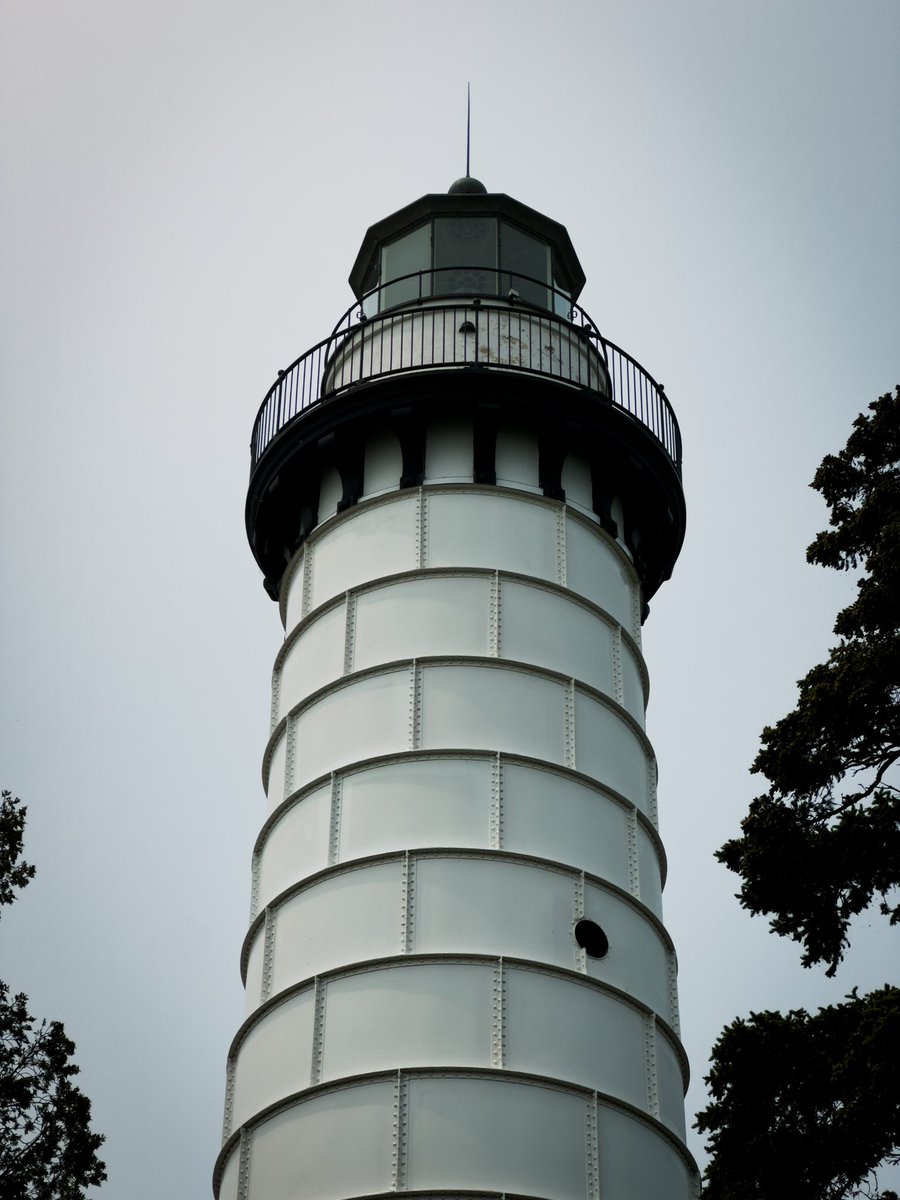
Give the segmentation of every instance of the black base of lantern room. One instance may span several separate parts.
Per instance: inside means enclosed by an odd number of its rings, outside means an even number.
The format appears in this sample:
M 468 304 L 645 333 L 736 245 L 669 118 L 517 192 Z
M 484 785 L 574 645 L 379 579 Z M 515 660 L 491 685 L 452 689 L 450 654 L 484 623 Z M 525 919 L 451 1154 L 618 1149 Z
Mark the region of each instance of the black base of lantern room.
M 266 592 L 276 600 L 287 564 L 318 523 L 322 475 L 330 468 L 336 469 L 342 485 L 338 513 L 356 504 L 364 493 L 365 450 L 368 439 L 390 430 L 400 446 L 399 489 L 417 487 L 424 482 L 426 437 L 428 425 L 449 419 L 471 422 L 473 433 L 473 484 L 496 486 L 495 452 L 498 428 L 526 430 L 537 438 L 539 486 L 546 497 L 565 500 L 562 478 L 566 457 L 575 451 L 591 465 L 592 507 L 602 527 L 628 547 L 642 584 L 644 606 L 671 573 L 684 539 L 686 513 L 679 468 L 659 439 L 642 421 L 597 391 L 540 376 L 477 365 L 457 368 L 407 371 L 359 383 L 315 403 L 295 416 L 265 445 L 251 474 L 246 507 L 246 526 L 251 548 L 263 573 Z M 618 497 L 625 526 L 620 529 L 612 514 L 612 503 Z

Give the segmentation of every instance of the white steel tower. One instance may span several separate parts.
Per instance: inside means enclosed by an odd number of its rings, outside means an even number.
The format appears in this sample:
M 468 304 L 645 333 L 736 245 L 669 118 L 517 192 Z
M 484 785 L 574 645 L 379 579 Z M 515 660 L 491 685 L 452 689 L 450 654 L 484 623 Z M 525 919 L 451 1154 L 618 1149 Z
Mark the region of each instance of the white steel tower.
M 648 681 L 639 642 L 647 601 L 671 572 L 682 542 L 685 519 L 677 422 L 660 386 L 627 354 L 605 340 L 576 303 L 585 277 L 563 226 L 466 176 L 445 194 L 426 196 L 370 228 L 349 279 L 358 301 L 329 337 L 301 356 L 270 388 L 254 425 L 246 528 L 269 595 L 279 602 L 286 633 L 274 667 L 271 730 L 262 771 L 270 810 L 253 852 L 252 916 L 242 952 L 248 1014 L 229 1051 L 224 1138 L 213 1181 L 218 1200 L 344 1200 L 351 1197 L 539 1197 L 548 1200 L 687 1200 L 696 1193 L 696 1168 L 684 1144 L 685 1057 L 678 1036 L 675 952 L 660 916 L 665 859 L 657 828 L 655 758 L 643 726 Z

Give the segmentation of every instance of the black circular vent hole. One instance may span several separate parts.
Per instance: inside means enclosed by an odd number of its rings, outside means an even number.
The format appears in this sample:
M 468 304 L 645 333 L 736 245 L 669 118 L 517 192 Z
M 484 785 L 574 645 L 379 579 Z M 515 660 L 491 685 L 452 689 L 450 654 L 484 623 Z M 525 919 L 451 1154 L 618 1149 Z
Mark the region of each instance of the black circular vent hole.
M 584 918 L 576 922 L 574 929 L 575 938 L 579 946 L 585 950 L 586 954 L 590 957 L 599 959 L 605 957 L 609 949 L 609 944 L 607 936 L 601 927 L 594 921 Z

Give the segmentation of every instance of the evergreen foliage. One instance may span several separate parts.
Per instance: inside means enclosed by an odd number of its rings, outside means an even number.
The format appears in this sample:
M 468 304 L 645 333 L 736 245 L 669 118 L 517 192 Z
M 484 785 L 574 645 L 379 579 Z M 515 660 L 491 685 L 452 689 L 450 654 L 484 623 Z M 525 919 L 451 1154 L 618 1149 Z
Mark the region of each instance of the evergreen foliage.
M 87 1097 L 71 1082 L 80 1069 L 71 1061 L 75 1048 L 59 1021 L 37 1023 L 27 1010 L 27 997 L 22 994 L 11 996 L 9 987 L 0 981 L 0 1195 L 18 1200 L 82 1200 L 85 1187 L 102 1183 L 106 1177 L 105 1165 L 96 1157 L 104 1138 L 90 1129 L 91 1105 Z M 34 875 L 34 867 L 21 861 L 26 809 L 7 791 L 3 791 L 0 806 L 0 905 L 9 904 Z
M 900 756 L 900 390 L 873 403 L 855 422 L 845 449 L 824 459 L 810 485 L 821 493 L 830 509 L 830 526 L 808 547 L 808 562 L 840 570 L 860 570 L 856 598 L 835 620 L 836 646 L 800 681 L 797 707 L 774 726 L 765 728 L 752 770 L 769 780 L 769 791 L 753 800 L 739 836 L 723 845 L 716 857 L 742 878 L 738 899 L 752 914 L 767 914 L 774 932 L 798 941 L 804 967 L 822 963 L 833 977 L 848 947 L 851 920 L 876 902 L 891 926 L 900 922 L 900 798 L 896 770 Z M 846 1200 L 855 1196 L 897 1200 L 895 1192 L 877 1190 L 877 1166 L 900 1161 L 900 989 L 888 986 L 861 998 L 853 991 L 843 1004 L 808 1012 L 760 1012 L 726 1027 L 713 1050 L 709 1077 L 711 1103 L 696 1119 L 712 1153 L 704 1194 L 710 1200 L 760 1200 L 783 1196 L 798 1200 Z
M 900 920 L 900 904 L 895 890 L 900 881 L 900 789 L 887 778 L 900 757 L 900 387 L 894 396 L 885 395 L 857 418 L 845 449 L 824 459 L 812 483 L 830 505 L 830 529 L 819 534 L 807 551 L 808 561 L 840 570 L 862 568 L 856 601 L 838 614 L 834 630 L 840 639 L 824 663 L 816 666 L 800 681 L 796 709 L 762 733 L 762 747 L 751 769 L 770 780 L 770 791 L 752 801 L 739 838 L 729 841 L 718 853 L 719 860 L 742 877 L 739 901 L 753 913 L 770 914 L 773 930 L 803 944 L 803 965 L 823 962 L 833 976 L 847 946 L 848 922 L 876 898 L 893 925 Z

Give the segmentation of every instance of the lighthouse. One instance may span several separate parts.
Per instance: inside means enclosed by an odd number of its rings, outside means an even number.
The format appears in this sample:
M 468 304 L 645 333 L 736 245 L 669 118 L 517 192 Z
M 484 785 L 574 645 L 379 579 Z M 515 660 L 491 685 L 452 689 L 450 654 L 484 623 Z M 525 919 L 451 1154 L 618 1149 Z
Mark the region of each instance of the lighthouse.
M 644 726 L 649 682 L 640 644 L 649 601 L 673 570 L 686 526 L 678 424 L 663 390 L 633 357 L 607 340 L 578 302 L 586 278 L 564 225 L 466 175 L 445 193 L 426 195 L 368 228 L 349 278 L 356 301 L 328 335 L 278 375 L 253 424 L 246 520 L 250 545 L 286 631 L 274 662 L 270 734 L 261 766 L 269 809 L 253 851 L 251 915 L 241 954 L 247 1012 L 228 1052 L 223 1145 L 213 1173 L 217 1200 L 338 1200 L 394 1196 L 592 1200 L 688 1200 L 696 1194 L 697 1169 L 684 1143 L 687 1064 L 679 1037 L 675 948 L 662 920 L 665 853 L 658 829 L 655 756 Z

